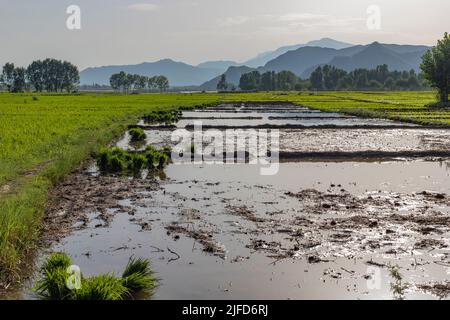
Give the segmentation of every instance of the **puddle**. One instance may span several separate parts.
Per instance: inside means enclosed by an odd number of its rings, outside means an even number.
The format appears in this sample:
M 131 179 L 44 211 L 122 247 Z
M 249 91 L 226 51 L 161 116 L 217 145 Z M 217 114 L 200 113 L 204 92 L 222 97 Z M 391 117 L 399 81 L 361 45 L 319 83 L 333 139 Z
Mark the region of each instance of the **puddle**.
M 407 299 L 436 299 L 444 291 L 429 284 L 447 281 L 450 264 L 450 198 L 447 194 L 450 187 L 450 160 L 423 159 L 413 160 L 404 157 L 401 161 L 349 161 L 284 162 L 275 176 L 261 176 L 258 165 L 242 164 L 195 165 L 191 164 L 169 165 L 163 177 L 135 179 L 97 175 L 95 166 L 76 173 L 70 180 L 55 190 L 48 219 L 59 225 L 64 225 L 65 235 L 55 234 L 47 240 L 52 244 L 47 251 L 64 251 L 71 255 L 84 274 L 88 275 L 111 271 L 120 272 L 131 255 L 149 258 L 160 281 L 152 299 L 392 299 L 388 266 L 398 265 L 405 281 L 411 284 L 404 294 Z M 410 150 L 449 150 L 447 130 L 427 130 L 418 128 L 381 130 L 367 129 L 330 129 L 280 130 L 280 150 L 301 152 L 324 151 L 345 152 L 382 150 L 399 153 Z M 186 112 L 182 115 L 189 118 L 198 117 L 253 117 L 258 119 L 206 119 L 222 124 L 227 120 L 231 124 L 265 121 L 303 121 L 322 124 L 341 116 L 311 112 L 303 107 L 285 105 L 236 105 L 215 107 L 216 112 Z M 160 146 L 170 144 L 170 130 L 147 130 L 147 144 Z M 275 116 L 291 118 L 309 112 L 313 119 L 268 119 Z M 363 123 L 371 119 L 335 119 L 343 126 L 345 121 Z M 117 146 L 129 148 L 129 138 L 127 133 Z M 34 298 L 26 287 L 23 297 Z M 264 108 L 271 111 L 263 114 Z

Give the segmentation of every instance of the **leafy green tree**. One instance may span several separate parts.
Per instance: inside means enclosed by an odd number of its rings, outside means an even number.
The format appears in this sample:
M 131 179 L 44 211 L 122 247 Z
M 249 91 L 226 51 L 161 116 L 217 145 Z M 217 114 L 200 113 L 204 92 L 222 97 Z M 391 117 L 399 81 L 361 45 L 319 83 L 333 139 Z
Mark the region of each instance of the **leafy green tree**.
M 261 90 L 270 91 L 276 90 L 277 89 L 276 84 L 276 76 L 275 72 L 271 71 L 270 71 L 263 73 L 261 76 Z
M 293 72 L 289 71 L 282 71 L 277 74 L 278 91 L 279 90 L 283 90 L 287 91 L 294 90 L 296 85 L 299 80 L 298 78 Z
M 141 91 L 145 89 L 147 85 L 148 79 L 146 76 L 136 75 L 134 77 L 134 89 L 138 91 Z
M 129 92 L 131 88 L 133 88 L 136 79 L 135 75 L 131 74 L 126 74 L 125 80 L 124 83 L 125 92 Z
M 449 102 L 448 98 L 450 86 L 450 35 L 446 32 L 443 39 L 439 40 L 436 46 L 426 52 L 423 57 L 420 67 L 424 75 L 424 78 L 429 81 L 430 85 L 438 90 L 439 102 L 445 104 Z
M 156 76 L 152 77 L 149 77 L 147 83 L 147 85 L 148 87 L 151 92 L 157 89 L 157 87 L 158 87 L 156 82 L 157 78 Z
M 110 84 L 113 89 L 118 91 L 122 90 L 123 92 L 127 92 L 129 87 L 129 80 L 130 80 L 127 74 L 123 71 L 120 72 L 112 75 L 111 74 L 110 80 Z
M 311 87 L 312 89 L 321 90 L 324 88 L 323 77 L 322 67 L 318 66 L 320 67 L 317 68 L 311 73 L 310 78 Z
M 34 88 L 34 90 L 38 92 L 42 92 L 45 87 L 44 70 L 44 66 L 42 61 L 40 60 L 36 60 L 38 61 L 33 61 L 27 68 L 26 72 L 26 76 L 29 82 Z
M 156 82 L 157 86 L 160 91 L 160 92 L 164 92 L 168 90 L 169 88 L 169 81 L 167 77 L 161 75 L 156 78 Z
M 65 61 L 62 64 L 62 71 L 63 73 L 61 85 L 61 90 L 64 89 L 68 92 L 72 92 L 79 83 L 80 79 L 78 68 L 74 65 L 69 62 Z
M 368 80 L 367 73 L 362 70 L 360 71 L 355 80 L 355 85 L 357 89 L 367 89 L 369 86 Z
M 120 74 L 118 73 L 111 75 L 110 80 L 110 84 L 113 89 L 113 90 L 118 91 L 121 89 Z
M 228 84 L 226 79 L 226 75 L 224 74 L 222 74 L 219 81 L 217 85 L 217 90 L 222 91 L 224 91 L 228 89 Z
M 240 79 L 239 87 L 243 90 L 258 90 L 260 87 L 261 80 L 261 76 L 259 72 L 257 71 L 251 71 L 253 72 L 243 74 Z
M 26 87 L 25 70 L 24 68 L 16 68 L 14 69 L 13 78 L 13 83 L 11 89 L 12 92 L 22 92 L 24 91 Z
M 347 72 L 345 71 L 332 66 L 325 65 L 322 70 L 323 74 L 323 85 L 325 89 L 329 90 L 333 90 L 337 87 L 339 80 L 340 79 L 346 76 Z
M 6 63 L 3 67 L 2 74 L 0 78 L 1 82 L 5 85 L 8 91 L 11 91 L 12 89 L 13 84 L 14 80 L 14 75 L 15 67 L 13 63 Z
M 123 71 L 121 71 L 118 75 L 118 77 L 119 85 L 123 92 L 126 92 L 128 83 L 128 79 L 127 74 Z

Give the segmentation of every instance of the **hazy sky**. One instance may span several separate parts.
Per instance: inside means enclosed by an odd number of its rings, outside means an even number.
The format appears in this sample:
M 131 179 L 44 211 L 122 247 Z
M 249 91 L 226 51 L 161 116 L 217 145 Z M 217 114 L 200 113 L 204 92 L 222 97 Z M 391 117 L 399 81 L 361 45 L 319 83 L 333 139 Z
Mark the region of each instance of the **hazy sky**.
M 263 51 L 271 50 L 283 45 L 303 43 L 324 37 L 329 37 L 346 42 L 366 44 L 375 41 L 394 43 L 432 45 L 446 31 L 450 31 L 450 1 L 446 0 L 233 0 L 0 0 L 0 65 L 10 60 L 19 65 L 25 65 L 37 58 L 52 57 L 69 60 L 82 68 L 101 65 L 137 63 L 167 58 L 194 64 L 207 60 L 226 59 L 244 61 Z M 66 26 L 68 5 L 78 5 L 81 9 L 81 30 L 69 30 Z M 378 5 L 381 10 L 381 30 L 369 30 L 366 25 L 368 15 L 366 11 L 370 5 Z

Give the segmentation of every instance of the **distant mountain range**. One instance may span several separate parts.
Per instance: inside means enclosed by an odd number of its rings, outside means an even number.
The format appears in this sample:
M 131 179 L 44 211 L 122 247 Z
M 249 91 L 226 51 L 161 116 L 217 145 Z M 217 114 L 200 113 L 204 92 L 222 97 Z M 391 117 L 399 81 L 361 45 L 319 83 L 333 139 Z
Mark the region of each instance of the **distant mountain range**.
M 349 71 L 361 68 L 372 69 L 381 64 L 387 64 L 390 70 L 407 71 L 413 69 L 418 73 L 422 55 L 430 48 L 423 46 L 384 44 L 376 42 L 368 45 L 359 45 L 345 48 L 338 50 L 330 48 L 314 47 L 302 47 L 295 50 L 289 51 L 266 63 L 263 67 L 242 69 L 238 69 L 230 67 L 225 73 L 228 82 L 238 86 L 240 77 L 239 71 L 241 70 L 245 73 L 255 70 L 260 72 L 289 70 L 304 79 L 309 78 L 310 74 L 319 66 L 327 64 Z M 219 80 L 220 76 L 204 83 L 201 87 L 205 90 L 214 90 Z
M 348 43 L 337 41 L 333 39 L 327 38 L 323 38 L 323 39 L 311 41 L 305 44 L 301 44 L 281 47 L 273 51 L 262 53 L 253 58 L 241 64 L 244 65 L 255 68 L 266 65 L 266 63 L 272 60 L 289 51 L 296 50 L 303 47 L 316 47 L 336 49 L 338 50 L 353 46 L 353 45 Z
M 170 84 L 172 86 L 178 86 L 199 85 L 223 72 L 223 70 L 197 67 L 181 62 L 177 62 L 170 59 L 164 59 L 159 61 L 149 63 L 147 62 L 135 65 L 122 65 L 110 66 L 87 68 L 80 73 L 80 83 L 90 85 L 95 83 L 102 85 L 109 84 L 110 75 L 123 71 L 127 73 L 137 74 L 147 76 L 164 75 L 169 78 Z
M 80 84 L 109 84 L 109 79 L 112 74 L 122 71 L 129 73 L 151 76 L 163 74 L 168 77 L 171 85 L 176 87 L 189 86 L 197 86 L 205 90 L 215 90 L 221 74 L 225 73 L 228 82 L 238 86 L 241 74 L 256 70 L 263 72 L 288 70 L 303 78 L 308 78 L 312 71 L 320 65 L 328 64 L 349 71 L 359 68 L 371 69 L 381 64 L 387 64 L 390 70 L 408 71 L 412 69 L 418 71 L 422 56 L 429 47 L 417 45 L 381 44 L 377 42 L 367 45 L 353 45 L 327 38 L 298 45 L 281 47 L 273 51 L 263 53 L 243 63 L 225 60 L 221 61 L 208 61 L 195 66 L 184 63 L 166 59 L 155 62 L 147 62 L 135 65 L 121 65 L 87 68 L 80 73 Z

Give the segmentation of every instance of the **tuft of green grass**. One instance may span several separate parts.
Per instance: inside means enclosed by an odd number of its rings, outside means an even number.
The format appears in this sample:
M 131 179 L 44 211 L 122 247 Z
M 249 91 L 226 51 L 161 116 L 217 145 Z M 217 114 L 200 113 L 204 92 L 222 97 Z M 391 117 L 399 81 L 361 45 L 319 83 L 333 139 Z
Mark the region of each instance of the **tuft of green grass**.
M 70 299 L 73 293 L 66 285 L 69 275 L 67 270 L 72 263 L 70 257 L 63 253 L 55 253 L 46 258 L 40 270 L 40 275 L 41 277 L 35 285 L 35 291 L 41 299 L 50 300 L 54 300 L 56 299 L 61 300 Z
M 80 290 L 73 290 L 74 293 L 72 297 L 73 300 L 124 300 L 130 294 L 130 290 L 122 284 L 122 279 L 117 278 L 112 274 L 104 274 L 102 275 L 94 276 L 83 280 L 81 286 Z
M 85 278 L 81 273 L 81 287 L 78 289 L 69 289 L 67 282 L 70 275 L 68 269 L 72 264 L 70 257 L 63 253 L 55 253 L 46 258 L 40 270 L 40 277 L 35 285 L 35 291 L 40 299 L 47 300 L 121 300 L 134 298 L 138 294 L 142 292 L 148 292 L 154 288 L 156 280 L 153 277 L 153 272 L 150 267 L 150 263 L 147 259 L 131 257 L 121 277 L 119 278 L 110 273 Z
M 394 266 L 389 267 L 389 273 L 393 281 L 390 286 L 390 287 L 395 299 L 399 300 L 403 300 L 405 295 L 405 292 L 409 285 L 408 283 L 403 282 L 403 278 L 400 272 L 400 269 L 398 265 Z
M 133 128 L 129 130 L 129 133 L 131 138 L 131 142 L 141 142 L 145 141 L 146 137 L 146 135 L 143 129 L 141 128 Z
M 155 287 L 155 281 L 153 277 L 153 273 L 150 267 L 150 263 L 148 260 L 140 258 L 135 258 L 131 257 L 122 275 L 122 284 L 128 289 L 132 292 L 147 291 Z

